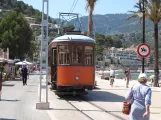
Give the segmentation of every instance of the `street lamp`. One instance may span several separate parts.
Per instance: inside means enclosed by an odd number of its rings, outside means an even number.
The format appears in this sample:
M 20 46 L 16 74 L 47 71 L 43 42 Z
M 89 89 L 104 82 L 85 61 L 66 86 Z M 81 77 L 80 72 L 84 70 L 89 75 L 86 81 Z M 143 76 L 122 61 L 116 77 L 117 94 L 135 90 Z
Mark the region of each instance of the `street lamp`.
M 145 43 L 145 0 L 143 0 L 143 10 L 142 8 L 143 16 L 143 41 L 141 42 Z M 145 71 L 144 67 L 145 59 L 146 58 L 142 58 L 142 73 L 146 72 Z
M 39 96 L 39 103 L 36 104 L 36 108 L 39 109 L 48 109 L 49 107 L 48 96 L 48 16 L 49 4 L 49 0 L 42 0 L 42 20 L 41 25 L 42 23 L 41 28 L 41 38 L 42 36 L 41 43 L 41 47 L 40 62 L 40 81 Z M 46 85 L 42 85 L 42 74 L 43 68 L 41 67 L 45 65 L 46 67 Z M 43 87 L 46 88 L 46 102 L 42 102 L 41 99 L 42 93 L 42 89 Z M 45 51 L 46 54 L 45 55 L 46 60 L 45 58 L 45 63 L 42 62 L 42 60 L 44 56 L 42 55 Z M 47 6 L 46 12 L 46 16 L 47 16 L 45 19 L 44 17 L 45 15 L 44 10 L 45 4 L 46 2 L 46 8 Z M 46 29 L 43 28 L 46 27 Z

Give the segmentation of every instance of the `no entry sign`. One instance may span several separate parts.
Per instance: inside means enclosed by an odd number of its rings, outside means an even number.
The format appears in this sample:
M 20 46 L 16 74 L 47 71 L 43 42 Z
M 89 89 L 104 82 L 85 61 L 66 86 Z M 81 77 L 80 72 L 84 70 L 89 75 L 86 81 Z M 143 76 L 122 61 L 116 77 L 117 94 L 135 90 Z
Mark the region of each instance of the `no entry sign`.
M 149 56 L 151 51 L 150 48 L 150 46 L 148 44 L 144 43 L 143 43 L 139 45 L 137 49 L 137 52 L 140 57 L 145 58 Z

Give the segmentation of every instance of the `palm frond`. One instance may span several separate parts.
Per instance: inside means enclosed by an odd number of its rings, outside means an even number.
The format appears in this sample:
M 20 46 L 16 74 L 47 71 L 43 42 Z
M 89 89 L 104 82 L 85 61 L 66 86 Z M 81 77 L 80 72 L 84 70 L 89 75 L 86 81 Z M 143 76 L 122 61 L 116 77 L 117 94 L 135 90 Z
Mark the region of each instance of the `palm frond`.
M 140 24 L 143 17 L 143 13 L 142 12 L 130 11 L 128 12 L 132 13 L 132 15 L 126 19 L 125 20 L 125 21 L 129 20 L 133 18 L 139 18 L 138 24 L 139 23 Z
M 137 15 L 133 15 L 129 17 L 124 20 L 127 21 L 133 18 L 137 18 Z

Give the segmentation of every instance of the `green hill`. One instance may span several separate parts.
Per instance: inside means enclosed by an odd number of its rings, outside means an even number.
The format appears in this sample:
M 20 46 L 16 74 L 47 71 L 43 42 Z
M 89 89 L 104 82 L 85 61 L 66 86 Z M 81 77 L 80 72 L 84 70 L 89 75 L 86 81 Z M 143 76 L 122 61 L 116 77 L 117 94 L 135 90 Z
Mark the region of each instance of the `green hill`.
M 93 18 L 94 27 L 94 31 L 102 34 L 116 34 L 127 33 L 138 32 L 142 30 L 142 24 L 138 24 L 138 20 L 137 19 L 133 19 L 126 21 L 125 20 L 130 16 L 132 15 L 129 14 L 108 14 L 104 15 L 94 15 Z M 82 24 L 82 30 L 85 30 L 86 32 L 87 28 L 88 20 L 88 16 L 87 16 L 80 18 L 80 20 Z M 147 30 L 151 30 L 153 29 L 153 25 L 151 21 L 146 21 L 146 28 Z
M 2 12 L 5 11 L 12 9 L 16 9 L 20 11 L 25 15 L 29 17 L 34 17 L 38 23 L 40 23 L 42 18 L 41 15 L 42 17 L 42 12 L 38 11 L 40 10 L 35 9 L 30 5 L 27 4 L 22 1 L 12 0 L 1 0 L 0 3 L 0 9 L 2 9 Z M 55 23 L 55 20 L 53 18 L 49 17 L 49 22 L 51 23 Z M 3 15 L 2 13 L 1 16 Z

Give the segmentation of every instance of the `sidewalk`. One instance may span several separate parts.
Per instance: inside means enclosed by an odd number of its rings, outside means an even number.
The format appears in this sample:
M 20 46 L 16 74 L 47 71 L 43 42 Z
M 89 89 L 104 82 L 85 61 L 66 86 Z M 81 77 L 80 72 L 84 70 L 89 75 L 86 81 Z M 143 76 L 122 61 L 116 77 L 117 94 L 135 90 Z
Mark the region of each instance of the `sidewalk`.
M 38 110 L 36 108 L 36 102 L 38 101 L 37 88 L 37 87 L 39 83 L 39 76 L 35 75 L 31 76 L 30 75 L 30 79 L 28 79 L 27 85 L 23 86 L 22 80 L 19 79 L 11 80 L 4 82 L 3 81 L 2 94 L 2 101 L 0 101 L 0 120 L 2 119 L 3 120 L 51 120 L 46 111 Z
M 119 95 L 123 97 L 125 96 L 128 90 L 128 88 L 125 88 L 126 82 L 125 80 L 121 79 L 115 79 L 114 85 L 112 88 L 110 85 L 109 80 L 103 80 L 99 77 L 101 76 L 96 76 L 97 85 L 99 86 L 96 86 L 102 89 L 102 90 L 106 90 L 111 93 Z M 149 120 L 160 120 L 161 114 L 161 88 L 159 88 L 151 87 L 152 91 L 152 103 L 150 111 L 151 109 L 151 119 Z M 133 80 L 129 82 L 130 84 L 129 83 L 129 88 L 133 86 L 133 85 L 137 83 L 137 80 Z M 120 104 L 122 104 L 121 102 Z

